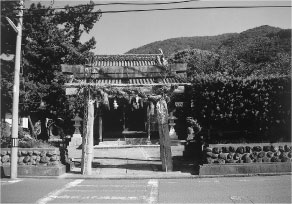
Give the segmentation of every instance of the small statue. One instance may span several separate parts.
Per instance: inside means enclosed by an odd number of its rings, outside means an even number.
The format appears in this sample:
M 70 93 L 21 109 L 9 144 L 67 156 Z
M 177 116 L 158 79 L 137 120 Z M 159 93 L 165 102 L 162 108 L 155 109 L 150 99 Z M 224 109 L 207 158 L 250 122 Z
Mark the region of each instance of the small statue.
M 192 118 L 193 117 L 187 117 L 186 121 L 187 121 L 188 128 L 187 133 L 188 134 L 187 141 L 193 140 L 195 139 L 195 135 L 199 133 L 201 131 L 202 127 L 198 124 L 197 120 Z

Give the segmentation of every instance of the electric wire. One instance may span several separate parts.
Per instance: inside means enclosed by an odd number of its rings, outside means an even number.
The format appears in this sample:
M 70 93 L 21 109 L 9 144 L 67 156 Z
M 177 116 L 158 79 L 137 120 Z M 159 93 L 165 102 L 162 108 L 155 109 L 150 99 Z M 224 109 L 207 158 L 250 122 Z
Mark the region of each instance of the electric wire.
M 36 9 L 35 11 L 40 10 L 62 10 L 66 9 L 84 7 L 93 5 L 94 6 L 104 6 L 121 5 L 127 5 L 140 6 L 163 5 L 180 4 L 193 2 L 200 1 L 198 0 L 185 0 L 183 1 L 177 1 L 163 2 L 147 3 L 143 3 L 125 2 L 119 2 L 103 3 L 85 4 L 73 6 L 59 7 L 51 8 L 53 7 L 44 8 L 40 8 Z M 25 8 L 21 10 L 30 10 Z M 16 9 L 12 9 L 15 10 L 20 10 L 20 8 Z M 34 11 L 34 10 L 32 10 L 30 11 Z
M 266 5 L 262 6 L 224 6 L 204 7 L 182 7 L 166 8 L 162 8 L 144 9 L 124 10 L 116 10 L 110 11 L 112 10 L 105 11 L 101 11 L 101 10 L 93 12 L 89 12 L 92 13 L 111 14 L 117 13 L 121 13 L 140 12 L 145 12 L 160 11 L 164 11 L 183 10 L 197 10 L 216 9 L 247 9 L 266 8 L 291 8 L 292 6 L 292 5 Z M 45 16 L 51 16 L 64 15 L 64 13 L 60 13 L 42 14 L 33 13 L 35 14 L 24 14 L 23 16 L 27 17 L 30 16 L 40 16 L 38 15 Z

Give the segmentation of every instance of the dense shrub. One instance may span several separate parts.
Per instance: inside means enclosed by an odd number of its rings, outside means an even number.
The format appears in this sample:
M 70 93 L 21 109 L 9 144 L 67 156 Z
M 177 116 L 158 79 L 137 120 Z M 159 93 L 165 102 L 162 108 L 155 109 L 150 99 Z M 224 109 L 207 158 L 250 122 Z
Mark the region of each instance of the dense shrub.
M 48 148 L 55 147 L 49 143 L 49 142 L 41 140 L 39 140 L 32 138 L 24 138 L 19 141 L 19 147 L 22 148 Z
M 218 130 L 211 140 L 215 141 L 218 136 L 222 135 L 222 131 L 240 130 L 248 140 L 254 142 L 258 140 L 275 142 L 283 140 L 290 141 L 291 115 L 291 80 L 290 76 L 279 76 L 251 77 L 245 78 L 226 76 L 219 74 L 198 76 L 194 79 L 191 92 L 193 108 L 192 110 L 193 116 L 205 129 Z
M 21 148 L 46 148 L 55 147 L 52 145 L 48 142 L 36 139 L 31 137 L 28 131 L 24 129 L 21 127 L 19 127 L 18 132 L 19 144 L 17 145 Z M 1 126 L 1 138 L 0 145 L 1 143 L 1 148 L 10 148 L 11 146 L 11 125 L 10 125 L 7 123 L 2 123 Z

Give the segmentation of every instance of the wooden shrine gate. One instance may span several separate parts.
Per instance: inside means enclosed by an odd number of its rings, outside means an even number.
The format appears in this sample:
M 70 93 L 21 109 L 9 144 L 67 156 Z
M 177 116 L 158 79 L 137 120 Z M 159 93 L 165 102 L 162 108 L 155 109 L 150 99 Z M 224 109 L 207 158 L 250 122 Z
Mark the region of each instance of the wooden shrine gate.
M 160 146 L 160 155 L 162 163 L 162 171 L 172 171 L 172 161 L 168 123 L 168 110 L 165 96 L 167 95 L 162 89 L 169 91 L 173 90 L 174 86 L 182 86 L 190 84 L 182 81 L 186 74 L 186 64 L 176 64 L 168 65 L 162 54 L 144 55 L 103 55 L 95 56 L 85 65 L 62 65 L 62 72 L 67 75 L 67 83 L 64 84 L 67 90 L 73 93 L 82 89 L 85 98 L 84 105 L 84 112 L 83 127 L 82 152 L 81 173 L 87 175 L 92 174 L 91 165 L 93 158 L 93 152 L 94 102 L 97 106 L 101 101 L 108 106 L 108 99 L 114 91 L 116 97 L 121 94 L 129 97 L 133 92 L 136 96 L 141 95 L 142 98 L 148 101 L 148 111 L 154 104 L 157 114 L 158 127 Z M 150 125 L 148 122 L 148 134 L 150 134 Z M 160 90 L 160 94 L 155 94 L 155 90 Z M 149 123 L 149 111 L 147 113 L 147 120 Z M 100 130 L 100 135 L 103 133 Z

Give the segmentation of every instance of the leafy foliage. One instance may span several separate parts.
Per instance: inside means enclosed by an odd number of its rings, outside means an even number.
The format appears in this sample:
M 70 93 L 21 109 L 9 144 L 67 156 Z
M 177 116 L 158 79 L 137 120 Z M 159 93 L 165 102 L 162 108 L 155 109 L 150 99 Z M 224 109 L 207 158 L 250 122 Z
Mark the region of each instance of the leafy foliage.
M 265 140 L 275 140 L 281 138 L 290 139 L 291 117 L 291 78 L 288 76 L 268 76 L 243 78 L 239 77 L 235 78 L 218 74 L 215 75 L 208 75 L 200 76 L 194 79 L 191 91 L 194 107 L 192 111 L 193 115 L 205 129 L 236 130 L 247 131 L 255 133 L 258 137 L 265 135 Z M 272 131 L 276 129 L 276 133 Z
M 267 75 L 274 74 L 280 74 L 289 75 L 291 68 L 291 29 L 282 29 L 269 26 L 261 26 L 256 28 L 250 29 L 239 34 L 226 34 L 218 36 L 208 37 L 175 38 L 159 42 L 155 42 L 129 51 L 128 53 L 156 53 L 161 47 L 168 57 L 171 63 L 188 63 L 188 73 L 190 78 L 196 77 L 197 75 L 214 73 L 218 72 L 235 76 Z
M 93 38 L 86 42 L 80 42 L 80 37 L 83 32 L 88 32 L 92 28 L 94 23 L 98 21 L 100 17 L 100 13 L 91 13 L 94 7 L 92 2 L 86 6 L 73 8 L 66 7 L 65 11 L 59 11 L 55 13 L 59 15 L 51 15 L 54 11 L 40 4 L 32 4 L 26 12 L 23 23 L 22 50 L 22 59 L 20 93 L 20 115 L 28 115 L 33 112 L 37 112 L 41 118 L 62 118 L 65 120 L 64 127 L 71 128 L 73 113 L 68 110 L 69 103 L 66 97 L 63 86 L 65 79 L 60 73 L 61 69 L 61 64 L 65 63 L 72 64 L 85 62 L 87 57 L 93 54 L 89 51 L 93 49 L 96 43 Z M 14 63 L 1 60 L 1 73 L 4 78 L 1 82 L 2 91 L 1 96 L 5 102 L 1 104 L 2 116 L 11 109 L 13 77 Z M 9 36 L 11 30 L 9 23 L 5 20 L 5 16 L 11 16 L 12 20 L 16 19 L 15 12 L 17 4 L 9 1 L 1 2 L 1 29 L 1 36 Z M 2 52 L 13 54 L 15 49 L 8 49 L 15 45 L 15 34 L 10 38 L 4 38 L 3 47 Z M 40 108 L 41 102 L 46 105 Z M 43 139 L 47 139 L 44 135 Z

